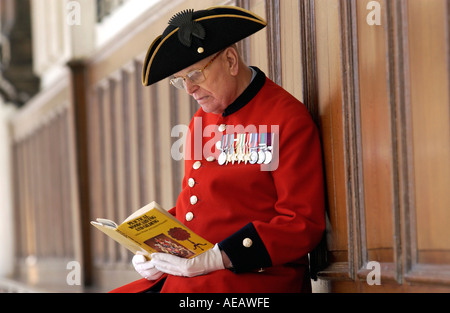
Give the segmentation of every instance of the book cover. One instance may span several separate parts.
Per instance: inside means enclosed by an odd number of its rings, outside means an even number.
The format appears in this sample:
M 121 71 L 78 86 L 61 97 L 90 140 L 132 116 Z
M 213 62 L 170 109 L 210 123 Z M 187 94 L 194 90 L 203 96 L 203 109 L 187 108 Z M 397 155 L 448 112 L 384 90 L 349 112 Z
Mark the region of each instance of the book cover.
M 195 233 L 162 208 L 155 202 L 151 202 L 128 217 L 125 221 L 118 225 L 113 221 L 101 218 L 91 222 L 92 225 L 110 237 L 129 250 L 134 253 L 141 250 L 147 257 L 154 252 L 168 253 L 185 258 L 192 258 L 215 246 Z

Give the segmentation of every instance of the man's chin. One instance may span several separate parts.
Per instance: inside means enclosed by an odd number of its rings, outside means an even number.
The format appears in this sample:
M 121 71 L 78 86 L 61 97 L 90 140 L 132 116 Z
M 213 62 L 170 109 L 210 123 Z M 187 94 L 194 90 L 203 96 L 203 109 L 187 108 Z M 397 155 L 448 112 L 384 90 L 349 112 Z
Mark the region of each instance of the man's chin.
M 221 107 L 213 103 L 212 104 L 207 102 L 197 102 L 198 104 L 202 109 L 205 113 L 220 114 L 221 114 L 225 111 Z
M 202 106 L 201 105 L 202 110 L 206 113 L 216 114 L 219 115 L 223 113 L 223 111 L 219 112 L 217 111 L 209 110 L 206 108 Z
M 205 105 L 199 104 L 202 109 L 205 113 L 214 113 L 211 111 L 213 111 L 209 106 Z

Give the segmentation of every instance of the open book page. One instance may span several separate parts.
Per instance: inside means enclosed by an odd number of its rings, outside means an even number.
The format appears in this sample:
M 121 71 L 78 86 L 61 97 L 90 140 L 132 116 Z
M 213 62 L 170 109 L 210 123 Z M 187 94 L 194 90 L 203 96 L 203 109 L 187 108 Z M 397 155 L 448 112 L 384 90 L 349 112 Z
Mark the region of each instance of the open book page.
M 118 232 L 116 228 L 114 227 L 109 226 L 102 223 L 92 221 L 91 224 L 95 227 L 114 240 L 126 248 L 130 251 L 135 254 L 139 251 L 144 252 L 142 253 L 147 254 L 149 253 L 145 251 L 146 250 L 141 248 L 141 246 L 133 241 L 128 239 Z

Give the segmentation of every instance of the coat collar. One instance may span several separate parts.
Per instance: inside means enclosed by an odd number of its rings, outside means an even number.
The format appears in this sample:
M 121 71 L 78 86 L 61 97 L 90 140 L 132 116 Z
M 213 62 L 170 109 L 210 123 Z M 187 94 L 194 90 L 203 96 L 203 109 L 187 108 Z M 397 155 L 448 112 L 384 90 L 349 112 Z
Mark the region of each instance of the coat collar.
M 223 117 L 226 117 L 236 112 L 242 108 L 252 100 L 262 88 L 264 86 L 266 79 L 266 74 L 256 67 L 251 67 L 257 72 L 256 76 L 253 80 L 240 96 L 231 104 L 228 106 L 222 114 Z

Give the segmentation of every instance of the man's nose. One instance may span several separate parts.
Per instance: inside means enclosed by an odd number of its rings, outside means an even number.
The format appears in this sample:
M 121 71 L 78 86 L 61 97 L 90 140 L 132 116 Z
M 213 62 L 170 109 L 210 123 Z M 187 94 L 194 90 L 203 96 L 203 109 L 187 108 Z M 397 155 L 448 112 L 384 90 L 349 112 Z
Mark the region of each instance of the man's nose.
M 198 87 L 199 86 L 195 84 L 189 79 L 185 79 L 184 82 L 184 86 L 187 93 L 191 96 L 192 96 L 194 92 L 195 92 Z

